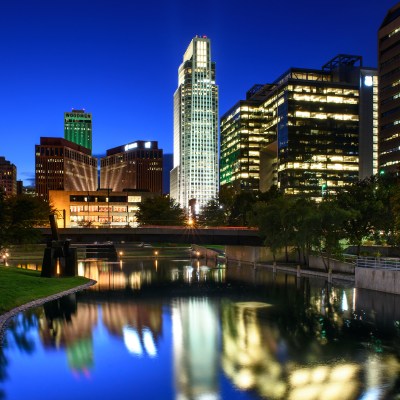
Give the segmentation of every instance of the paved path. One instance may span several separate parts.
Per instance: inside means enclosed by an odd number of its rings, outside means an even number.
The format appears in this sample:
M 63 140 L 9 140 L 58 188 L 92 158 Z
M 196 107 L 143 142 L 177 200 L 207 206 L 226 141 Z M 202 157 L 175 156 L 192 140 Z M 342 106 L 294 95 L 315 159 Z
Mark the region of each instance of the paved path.
M 40 306 L 49 301 L 55 300 L 62 297 L 85 289 L 93 285 L 98 282 L 91 280 L 83 285 L 81 285 L 65 291 L 51 295 L 47 297 L 35 300 L 28 303 L 15 308 L 9 311 L 4 314 L 0 315 L 0 346 L 4 345 L 3 344 L 3 338 L 5 330 L 10 319 L 18 313 L 27 309 L 34 307 Z

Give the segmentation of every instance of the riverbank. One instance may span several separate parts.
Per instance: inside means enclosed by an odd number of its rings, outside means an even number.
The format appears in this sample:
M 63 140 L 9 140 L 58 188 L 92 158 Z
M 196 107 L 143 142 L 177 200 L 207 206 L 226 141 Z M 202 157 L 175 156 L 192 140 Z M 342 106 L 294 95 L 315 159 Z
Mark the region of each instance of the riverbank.
M 40 278 L 40 272 L 36 271 L 26 270 L 13 267 L 8 267 L 0 266 L 0 344 L 2 341 L 2 337 L 5 326 L 8 320 L 19 312 L 32 307 L 39 306 L 48 301 L 54 300 L 58 298 L 87 288 L 96 282 L 83 277 L 51 278 Z

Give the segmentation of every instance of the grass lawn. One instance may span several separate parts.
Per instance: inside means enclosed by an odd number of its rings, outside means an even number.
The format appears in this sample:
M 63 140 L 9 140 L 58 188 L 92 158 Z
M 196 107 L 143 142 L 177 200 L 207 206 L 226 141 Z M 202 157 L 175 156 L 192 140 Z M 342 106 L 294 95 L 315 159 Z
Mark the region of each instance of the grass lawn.
M 16 307 L 32 301 L 70 289 L 88 282 L 88 278 L 80 277 L 52 278 L 44 278 L 40 277 L 40 272 L 12 267 L 8 267 L 0 266 L 0 315 Z

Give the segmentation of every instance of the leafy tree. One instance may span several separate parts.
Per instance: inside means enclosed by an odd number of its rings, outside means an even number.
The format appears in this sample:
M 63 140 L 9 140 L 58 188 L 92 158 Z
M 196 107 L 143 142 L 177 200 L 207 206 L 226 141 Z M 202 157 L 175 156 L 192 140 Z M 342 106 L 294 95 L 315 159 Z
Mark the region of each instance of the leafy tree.
M 273 255 L 273 260 L 275 261 L 277 251 L 282 248 L 285 248 L 286 260 L 288 260 L 288 247 L 290 244 L 293 237 L 293 227 L 291 217 L 290 209 L 293 199 L 289 197 L 280 196 L 267 203 L 265 202 L 257 202 L 252 208 L 252 212 L 249 213 L 249 221 L 252 226 L 258 227 L 261 235 L 264 240 L 264 244 L 270 249 Z
M 247 226 L 249 223 L 248 216 L 248 212 L 252 209 L 253 205 L 257 202 L 257 193 L 253 192 L 240 192 L 234 196 L 232 206 L 230 211 L 228 220 L 228 224 L 234 226 Z
M 49 215 L 51 212 L 51 208 L 48 203 L 39 198 L 34 196 L 24 195 L 11 196 L 7 197 L 0 194 L 0 248 L 9 244 L 34 243 L 41 239 L 41 234 L 36 228 L 40 226 L 46 226 L 49 222 Z
M 318 220 L 316 211 L 317 205 L 314 200 L 304 197 L 300 197 L 295 200 L 291 208 L 291 219 L 293 226 L 293 241 L 296 247 L 298 256 L 298 261 L 308 266 L 309 264 L 309 256 L 313 246 L 318 243 L 317 231 L 316 228 L 318 225 Z
M 400 184 L 400 178 L 397 173 L 393 172 L 394 173 L 386 173 L 375 177 L 376 183 L 376 195 L 382 204 L 382 212 L 376 216 L 375 226 L 376 228 L 375 237 L 379 244 L 381 238 L 381 234 L 383 234 L 387 244 L 393 245 L 396 244 L 396 236 L 398 240 L 398 236 L 396 233 L 396 221 L 399 209 L 396 202 L 397 194 Z
M 138 224 L 142 226 L 145 225 L 175 225 L 180 226 L 185 225 L 186 221 L 185 213 L 176 202 L 167 195 L 157 196 L 150 198 L 148 198 L 140 204 L 136 216 Z
M 340 208 L 350 211 L 349 217 L 344 223 L 344 228 L 346 235 L 350 242 L 357 246 L 357 255 L 359 255 L 361 246 L 366 237 L 370 237 L 376 231 L 385 212 L 385 209 L 382 197 L 379 193 L 384 193 L 377 191 L 377 183 L 376 178 L 370 177 L 348 186 L 338 193 L 337 198 L 337 202 Z
M 315 235 L 320 238 L 317 247 L 324 263 L 326 271 L 329 271 L 330 267 L 330 261 L 333 256 L 341 253 L 340 241 L 346 237 L 346 232 L 344 226 L 348 219 L 352 217 L 352 212 L 342 209 L 335 200 L 327 198 L 321 202 L 316 210 Z
M 225 226 L 227 221 L 227 217 L 223 205 L 219 203 L 218 199 L 213 199 L 208 202 L 206 206 L 202 209 L 197 221 L 199 225 L 204 226 Z

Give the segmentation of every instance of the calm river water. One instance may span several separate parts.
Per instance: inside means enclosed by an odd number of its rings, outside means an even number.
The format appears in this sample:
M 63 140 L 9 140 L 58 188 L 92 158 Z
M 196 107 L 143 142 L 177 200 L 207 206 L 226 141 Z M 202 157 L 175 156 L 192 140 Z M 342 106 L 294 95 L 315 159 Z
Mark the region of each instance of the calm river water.
M 348 285 L 328 285 L 324 280 L 303 278 L 258 268 L 217 265 L 204 265 L 204 261 L 190 260 L 144 259 L 111 263 L 96 261 L 79 263 L 80 273 L 99 281 L 93 288 L 17 315 L 8 326 L 0 352 L 0 399 L 15 400 L 77 400 L 82 399 L 195 400 L 242 399 L 311 400 L 400 399 L 400 297 L 377 292 L 355 289 Z

